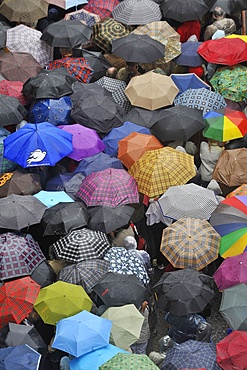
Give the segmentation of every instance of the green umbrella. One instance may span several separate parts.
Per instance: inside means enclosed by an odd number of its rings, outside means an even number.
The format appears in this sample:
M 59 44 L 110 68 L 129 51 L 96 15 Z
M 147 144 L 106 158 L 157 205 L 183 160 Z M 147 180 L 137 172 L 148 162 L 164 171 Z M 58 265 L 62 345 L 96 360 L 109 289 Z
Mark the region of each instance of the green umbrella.
M 142 370 L 158 370 L 159 368 L 151 361 L 147 355 L 127 354 L 119 353 L 116 355 L 104 364 L 98 369 L 103 370 L 137 370 L 141 369 Z

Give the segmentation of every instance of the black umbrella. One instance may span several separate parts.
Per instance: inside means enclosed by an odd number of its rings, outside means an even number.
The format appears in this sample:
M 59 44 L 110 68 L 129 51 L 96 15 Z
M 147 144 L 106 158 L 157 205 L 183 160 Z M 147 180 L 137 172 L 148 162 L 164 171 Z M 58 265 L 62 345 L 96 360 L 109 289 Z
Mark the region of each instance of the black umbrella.
M 65 191 L 71 198 L 75 200 L 78 199 L 77 195 L 76 195 L 81 185 L 82 181 L 85 177 L 82 173 L 75 173 L 72 178 L 65 184 Z
M 216 6 L 218 6 L 222 8 L 227 14 L 233 14 L 237 12 L 239 12 L 243 10 L 247 10 L 247 4 L 245 0 L 217 0 L 212 9 L 210 10 L 213 11 Z
M 28 113 L 27 111 L 20 102 L 17 98 L 16 98 L 1 94 L 0 97 L 0 126 L 2 127 L 7 125 L 16 124 L 20 123 L 27 114 Z
M 103 52 L 99 52 L 89 51 L 82 49 L 81 54 L 88 62 L 90 66 L 94 71 L 93 76 L 91 80 L 91 82 L 95 82 L 96 81 L 100 78 L 106 75 L 106 70 L 112 66 L 107 60 L 102 53 Z
M 174 6 L 174 0 L 164 0 L 161 4 L 161 10 L 164 18 L 170 18 L 182 22 L 193 20 L 201 19 L 201 17 L 211 9 L 216 2 L 216 0 L 176 0 L 176 6 Z
M 166 114 L 165 111 L 167 110 L 164 108 L 158 109 L 153 111 L 142 108 L 137 107 L 133 107 L 128 114 L 124 117 L 124 121 L 128 121 L 145 127 L 150 128 L 158 121 L 162 119 Z
M 77 102 L 82 100 L 86 98 L 91 98 L 96 95 L 98 95 L 112 97 L 111 93 L 108 91 L 103 87 L 98 84 L 94 83 L 86 84 L 76 81 L 73 85 L 73 94 L 70 95 L 71 100 L 76 103 Z
M 0 22 L 0 47 L 1 49 L 5 47 L 6 45 L 7 31 L 10 27 L 11 28 L 8 24 L 4 22 Z
M 72 48 L 75 46 L 80 45 L 88 41 L 91 36 L 92 28 L 87 26 L 79 21 L 75 20 L 60 20 L 49 25 L 44 31 L 41 37 L 41 39 L 53 47 Z
M 39 284 L 42 288 L 46 286 L 50 285 L 56 281 L 56 274 L 52 267 L 50 266 L 46 260 L 42 262 L 34 269 L 34 270 L 30 276 L 35 282 Z
M 72 84 L 77 80 L 69 74 L 66 68 L 62 67 L 54 70 L 42 70 L 37 76 L 30 78 L 24 83 L 22 92 L 26 95 L 32 97 L 36 99 L 46 99 L 59 98 L 66 95 L 73 93 Z
M 129 62 L 152 63 L 152 62 L 164 57 L 165 49 L 164 45 L 147 35 L 140 35 L 132 33 L 127 36 L 123 37 L 113 40 L 112 45 L 112 52 L 116 55 L 120 57 Z
M 128 304 L 134 304 L 138 309 L 147 297 L 148 293 L 147 289 L 143 286 L 135 275 L 119 274 L 111 272 L 108 272 L 102 279 L 100 282 L 93 287 L 93 290 L 103 302 L 106 306 L 110 307 L 115 306 L 120 306 Z
M 162 16 L 160 10 L 159 5 L 149 0 L 126 0 L 121 2 L 113 9 L 112 14 L 114 19 L 121 23 L 128 25 L 141 25 L 160 20 Z
M 157 139 L 163 142 L 166 141 L 172 141 L 177 140 L 186 141 L 192 137 L 195 133 L 205 128 L 202 111 L 196 109 L 183 106 L 175 106 L 165 110 L 163 117 L 154 124 L 151 129 L 152 134 L 156 136 Z

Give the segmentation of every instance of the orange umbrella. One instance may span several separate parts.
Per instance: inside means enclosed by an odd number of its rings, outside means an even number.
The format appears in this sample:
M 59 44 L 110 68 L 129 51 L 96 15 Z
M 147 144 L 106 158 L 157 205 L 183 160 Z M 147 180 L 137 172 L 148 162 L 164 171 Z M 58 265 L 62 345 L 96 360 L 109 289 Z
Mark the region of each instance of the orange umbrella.
M 127 169 L 129 169 L 146 151 L 153 150 L 163 148 L 163 146 L 158 140 L 155 136 L 134 132 L 119 141 L 118 146 L 118 157 L 122 162 Z

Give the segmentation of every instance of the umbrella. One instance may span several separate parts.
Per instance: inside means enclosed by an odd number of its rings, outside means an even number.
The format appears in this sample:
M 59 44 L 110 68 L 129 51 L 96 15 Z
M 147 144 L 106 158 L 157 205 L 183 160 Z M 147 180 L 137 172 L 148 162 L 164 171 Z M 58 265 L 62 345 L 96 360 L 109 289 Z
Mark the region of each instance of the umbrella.
M 12 194 L 21 195 L 32 195 L 41 190 L 42 189 L 40 181 L 40 176 L 36 173 L 29 173 L 19 170 L 15 170 L 14 172 L 10 172 L 3 174 L 0 178 L 0 198 L 3 198 Z
M 55 272 L 51 266 L 50 266 L 46 260 L 42 262 L 37 266 L 36 266 L 31 275 L 31 278 L 43 288 L 44 287 L 52 284 L 56 280 L 56 276 Z
M 105 19 L 107 17 L 111 17 L 112 15 L 112 11 L 116 6 L 119 2 L 118 0 L 108 1 L 110 0 L 89 0 L 87 5 L 84 8 L 88 11 L 96 14 L 100 16 L 101 19 Z
M 93 259 L 91 260 L 86 260 L 75 264 L 71 264 L 65 267 L 60 271 L 58 275 L 58 279 L 66 282 L 74 284 L 81 285 L 87 293 L 92 293 L 92 287 L 98 283 L 108 271 L 109 264 L 108 261 L 103 260 L 99 259 Z
M 146 370 L 158 370 L 159 368 L 151 361 L 147 355 L 144 355 L 118 353 L 99 368 L 101 370 L 117 370 L 121 365 L 121 370 L 139 369 Z
M 214 296 L 214 282 L 213 278 L 200 272 L 196 271 L 193 269 L 185 268 L 187 269 L 164 273 L 158 282 L 154 285 L 152 289 L 155 293 L 155 296 L 159 298 L 165 296 L 167 302 L 167 306 L 162 308 L 170 311 L 173 314 L 177 316 L 181 316 L 193 313 L 202 312 L 206 305 L 211 301 Z
M 129 169 L 146 151 L 153 150 L 163 148 L 163 146 L 158 140 L 155 136 L 134 132 L 122 139 L 118 143 L 118 157 L 122 162 L 127 169 Z
M 112 343 L 121 348 L 125 350 L 139 339 L 144 317 L 133 304 L 131 304 L 118 307 L 110 307 L 100 316 L 112 321 L 112 325 L 110 339 Z
M 11 27 L 8 24 L 2 21 L 1 20 L 0 27 L 0 47 L 1 49 L 5 47 L 6 46 L 7 30 Z
M 85 158 L 92 156 L 101 152 L 105 149 L 105 145 L 99 137 L 95 130 L 85 127 L 79 124 L 72 124 L 74 125 L 62 126 L 58 127 L 63 130 L 72 134 L 73 135 L 72 142 L 73 148 L 73 152 L 67 156 L 77 161 L 81 161 L 84 157 Z
M 57 281 L 57 282 L 41 289 L 37 298 L 34 304 L 34 307 L 44 322 L 44 323 L 54 325 L 60 320 L 69 317 L 78 313 L 84 310 L 90 311 L 92 306 L 92 301 L 82 287 L 77 285 L 61 281 Z
M 66 57 L 64 58 L 55 60 L 48 63 L 47 68 L 49 70 L 53 70 L 61 67 L 65 67 L 71 75 L 81 82 L 85 83 L 89 83 L 91 79 L 93 74 L 93 70 L 89 65 L 89 63 L 85 60 L 86 59 L 81 57 L 81 58 Z
M 123 166 L 120 160 L 116 158 L 112 157 L 110 157 L 110 155 L 101 152 L 99 153 L 94 155 L 83 159 L 80 161 L 77 167 L 74 171 L 73 173 L 76 174 L 80 174 L 84 175 L 84 178 L 80 180 L 80 186 L 82 181 L 85 177 L 93 173 L 94 172 L 98 172 L 104 170 L 108 168 L 121 169 L 123 169 Z M 78 187 L 78 191 L 80 187 L 79 185 Z
M 83 49 L 79 49 L 83 56 L 88 62 L 90 66 L 94 71 L 94 73 L 91 82 L 95 82 L 96 81 L 102 77 L 105 76 L 106 72 L 107 69 L 112 66 L 107 60 L 102 53 L 103 52 L 90 51 Z
M 75 105 L 79 100 L 80 102 L 86 99 L 90 99 L 88 98 L 94 99 L 92 98 L 96 95 L 102 96 L 111 97 L 111 93 L 109 92 L 104 88 L 95 83 L 85 84 L 79 83 L 78 81 L 73 84 L 73 94 L 70 96 L 72 100 Z
M 217 0 L 214 6 L 211 10 L 212 12 L 217 5 L 218 8 L 218 6 L 222 8 L 227 14 L 233 14 L 237 12 L 239 12 L 246 9 L 247 7 L 247 6 L 244 0 Z
M 199 46 L 201 45 L 201 42 L 197 42 L 187 41 L 187 42 L 181 44 L 181 54 L 175 59 L 174 60 L 177 65 L 187 66 L 192 67 L 196 67 L 200 66 L 205 63 L 205 60 L 199 55 L 197 51 Z
M 8 81 L 13 81 L 17 80 L 25 83 L 29 78 L 34 77 L 42 70 L 42 67 L 31 54 L 25 53 L 16 53 L 18 52 L 13 53 L 9 52 L 0 57 L 0 71 Z
M 184 368 L 192 369 L 206 368 L 204 369 L 220 370 L 220 368 L 216 362 L 216 347 L 214 343 L 210 343 L 197 341 L 193 340 L 189 340 L 179 345 L 175 345 L 168 351 L 163 364 L 164 368 L 168 370 L 178 370 Z
M 129 171 L 130 175 L 134 177 L 138 185 L 138 191 L 151 197 L 153 197 L 162 194 L 171 186 L 177 185 L 181 185 L 186 183 L 195 176 L 195 173 L 193 156 L 183 153 L 169 147 L 166 147 L 161 149 L 151 150 L 143 154 L 143 156 L 136 162 L 132 166 Z
M 105 254 L 111 247 L 106 235 L 99 231 L 95 231 L 84 228 L 83 229 L 72 231 L 68 234 L 57 241 L 52 245 L 52 250 L 57 259 L 62 259 L 65 261 L 72 263 L 77 263 L 89 259 L 102 259 Z
M 82 173 L 77 173 L 75 174 L 71 173 L 72 176 L 69 181 L 68 180 L 64 186 L 65 193 L 66 192 L 72 199 L 76 200 L 78 199 L 76 195 L 78 191 L 82 181 L 85 177 Z
M 216 344 L 217 358 L 217 362 L 222 370 L 226 370 L 236 368 L 244 368 L 247 360 L 246 343 L 247 339 L 247 335 L 246 331 L 234 331 L 231 333 L 222 340 Z
M 64 18 L 64 19 L 73 20 L 77 20 L 86 25 L 90 27 L 93 27 L 95 23 L 99 22 L 100 20 L 100 19 L 99 15 L 93 13 L 86 10 L 82 8 L 82 9 L 72 12 L 66 14 Z M 55 0 L 50 0 L 53 1 Z
M 232 196 L 222 201 L 222 204 L 226 204 L 239 210 L 247 214 L 247 196 L 245 195 L 235 195 L 237 196 Z
M 44 231 L 42 236 L 51 235 L 66 235 L 71 231 L 76 229 L 81 228 L 87 225 L 89 218 L 89 214 L 87 209 L 85 205 L 81 202 L 67 203 L 63 203 L 61 202 L 47 209 L 42 218 L 42 224 Z
M 171 77 L 158 74 L 151 71 L 140 76 L 133 77 L 130 81 L 126 89 L 125 88 L 125 93 L 128 98 L 133 106 L 138 106 L 147 109 L 153 110 L 158 109 L 165 106 L 171 105 L 179 90 L 172 80 Z
M 130 275 L 134 274 L 143 285 L 147 286 L 150 280 L 148 276 L 145 268 L 142 262 L 139 261 L 133 254 L 128 252 L 125 248 L 121 247 L 116 247 L 112 248 L 105 254 L 104 259 L 109 262 L 109 266 L 108 271 L 113 272 L 120 274 L 125 274 Z
M 213 191 L 199 186 L 192 183 L 179 186 L 173 186 L 168 189 L 158 200 L 159 205 L 161 209 L 163 216 L 171 218 L 175 220 L 185 217 L 190 217 L 194 218 L 207 220 L 211 217 L 211 213 L 217 208 L 218 202 L 215 195 Z
M 12 281 L 4 283 L 0 288 L 0 327 L 2 328 L 6 323 L 13 322 L 19 324 L 32 311 L 34 303 L 38 295 L 40 288 L 40 286 L 36 283 L 29 277 L 23 277 L 25 278 L 16 279 Z
M 131 0 L 127 0 L 127 1 L 119 3 L 114 9 L 112 13 L 114 19 L 121 23 L 128 25 L 138 25 L 145 24 L 156 21 L 159 21 L 162 17 L 159 5 L 149 0 L 143 0 L 137 1 Z
M 26 116 L 27 112 L 26 110 L 17 98 L 10 96 L 0 94 L 0 124 L 1 126 L 12 125 L 20 123 L 23 119 L 24 116 Z
M 247 92 L 246 79 L 247 67 L 242 65 L 237 65 L 235 66 L 230 66 L 218 69 L 210 80 L 210 82 L 215 90 L 219 93 L 224 97 L 234 101 L 242 101 L 247 99 Z
M 19 236 L 13 233 L 8 232 L 1 234 L 0 239 L 1 263 L 1 270 L 0 272 L 1 280 L 6 280 L 11 278 L 15 278 L 20 276 L 31 275 L 35 269 L 45 258 L 37 242 L 29 234 L 27 237 L 23 236 Z
M 23 167 L 44 166 L 53 166 L 61 159 L 71 153 L 73 149 L 72 144 L 72 135 L 59 129 L 50 123 L 46 122 L 34 124 L 27 124 L 23 127 L 6 138 L 4 140 L 4 156 Z
M 120 306 L 133 303 L 138 309 L 146 298 L 147 294 L 147 290 L 140 282 L 135 275 L 126 275 L 109 272 L 93 287 L 93 290 L 99 297 L 107 307 Z
M 29 109 L 29 122 L 34 123 L 48 122 L 56 126 L 58 125 L 65 124 L 65 125 L 70 123 L 70 115 L 72 107 L 72 102 L 69 96 L 64 96 L 57 99 L 39 99 L 38 101 L 34 101 L 31 105 Z
M 115 207 L 119 205 L 135 203 L 139 203 L 139 195 L 136 182 L 125 170 L 119 169 L 108 168 L 99 172 L 95 172 L 87 176 L 82 182 L 79 190 L 77 196 L 83 200 L 88 206 L 95 206 L 104 205 L 112 207 Z
M 203 111 L 203 114 L 211 110 L 218 110 L 226 107 L 226 103 L 223 97 L 219 94 L 215 92 L 211 91 L 208 90 L 204 88 L 199 88 L 201 89 L 189 89 L 184 92 L 183 93 L 178 95 L 174 100 L 174 104 L 177 105 L 181 105 L 201 110 Z
M 134 208 L 127 205 L 120 205 L 114 208 L 107 206 L 90 207 L 88 211 L 90 215 L 90 220 L 88 224 L 88 227 L 93 230 L 101 231 L 107 234 L 124 226 L 128 224 L 132 215 L 134 212 Z
M 34 197 L 38 199 L 41 202 L 48 208 L 49 208 L 56 205 L 61 202 L 67 203 L 71 203 L 75 201 L 68 195 L 63 191 L 47 191 L 41 190 L 41 191 L 35 194 L 34 193 Z
M 23 0 L 17 4 L 15 0 L 8 0 L 1 3 L 0 9 L 0 13 L 6 17 L 9 21 L 13 22 L 17 22 L 22 23 L 20 22 L 32 23 L 46 16 L 48 11 L 48 6 L 46 1 L 42 0 Z
M 221 38 L 214 40 L 209 40 L 202 43 L 199 47 L 197 51 L 207 62 L 232 66 L 247 60 L 247 45 L 244 41 L 239 38 Z
M 234 196 L 243 195 L 247 195 L 247 184 L 243 184 L 241 185 L 236 189 L 229 193 L 226 197 L 227 198 Z
M 26 105 L 28 102 L 27 98 L 22 94 L 23 83 L 19 81 L 13 81 L 4 80 L 0 81 L 0 94 L 1 94 L 14 97 L 17 98 L 22 105 Z
M 150 110 L 136 107 L 132 107 L 132 108 L 129 113 L 125 116 L 125 120 L 134 124 L 142 126 L 142 130 L 144 127 L 150 129 L 157 121 L 158 120 L 162 118 L 167 108 L 162 108 L 157 110 L 151 111 Z M 150 131 L 148 130 L 147 134 L 150 134 Z M 135 130 L 135 131 L 139 132 L 136 130 Z
M 40 361 L 41 359 L 41 355 L 33 349 L 27 344 L 22 345 L 9 347 L 0 349 L 0 357 L 1 365 L 3 370 L 9 370 L 15 368 L 23 369 L 28 370 L 38 370 Z
M 39 223 L 47 207 L 32 195 L 19 195 L 13 194 L 6 197 L 0 199 L 0 227 L 10 229 L 16 230 L 20 230 L 28 226 Z
M 247 297 L 247 284 L 239 284 L 234 286 L 233 286 L 224 290 L 222 296 L 221 304 L 219 310 L 222 315 L 230 327 L 234 330 L 247 330 L 246 296 Z
M 69 172 L 70 173 L 59 173 L 53 177 L 52 177 L 47 181 L 45 189 L 47 191 L 65 191 L 65 186 L 67 183 L 67 182 L 71 180 L 73 176 L 73 174 Z
M 206 220 L 194 219 L 196 218 L 183 217 L 165 229 L 164 228 L 162 238 L 160 250 L 169 261 L 175 268 L 184 268 L 189 267 L 197 269 L 195 270 L 200 270 L 205 267 L 218 258 L 218 254 L 220 245 L 220 236 Z
M 113 157 L 117 157 L 118 155 L 118 142 L 126 137 L 130 134 L 134 132 L 145 134 L 150 134 L 150 131 L 146 128 L 142 126 L 135 124 L 130 121 L 126 120 L 122 126 L 115 128 L 112 129 L 103 139 L 103 143 L 104 143 L 106 147 L 105 149 L 105 153 Z
M 47 3 L 58 6 L 59 7 L 66 10 L 70 8 L 75 6 L 77 7 L 78 5 L 87 3 L 87 1 L 83 0 L 46 0 Z
M 202 111 L 192 108 L 186 106 L 178 105 L 170 108 L 165 109 L 163 113 L 157 116 L 156 122 L 152 125 L 151 130 L 152 134 L 158 138 L 162 142 L 175 140 L 188 141 L 192 136 L 205 127 L 205 124 L 203 118 Z
M 112 326 L 112 322 L 104 318 L 99 317 L 87 311 L 83 311 L 75 315 L 59 321 L 56 327 L 56 332 L 53 344 L 53 347 L 64 351 L 76 357 L 82 356 L 84 354 L 105 346 L 109 344 L 110 331 Z
M 193 20 L 201 19 L 201 17 L 211 9 L 214 4 L 215 4 L 216 0 L 185 0 L 187 1 L 181 0 L 177 1 L 175 8 L 172 0 L 166 0 L 162 2 L 161 7 L 163 17 L 168 18 L 182 22 Z
M 36 99 L 57 99 L 69 94 L 73 93 L 72 84 L 77 80 L 71 76 L 63 66 L 61 69 L 57 69 L 53 70 L 43 70 L 34 77 L 29 78 L 23 85 L 23 93 L 28 96 L 30 96 Z M 63 73 L 59 72 L 62 70 L 66 71 Z
M 179 89 L 179 93 L 177 94 L 180 94 L 187 90 L 188 89 L 194 89 L 205 88 L 209 90 L 211 90 L 211 87 L 201 79 L 194 73 L 186 73 L 184 74 L 171 74 L 171 76 L 170 76 L 175 84 L 178 88 Z
M 165 51 L 165 47 L 159 41 L 153 40 L 150 36 L 146 35 L 137 35 L 132 33 L 127 36 L 123 37 L 113 40 L 112 45 L 112 53 L 113 53 L 127 61 L 131 62 L 150 63 L 164 57 Z M 139 0 L 137 4 L 147 1 L 151 2 L 152 4 L 157 5 L 153 2 L 149 0 Z M 120 3 L 120 5 L 127 3 L 134 0 L 127 0 L 124 2 Z
M 6 173 L 7 172 L 15 170 L 17 165 L 13 162 L 8 160 L 9 159 L 4 158 L 3 155 L 4 149 L 3 142 L 0 142 L 0 175 L 2 175 Z M 4 181 L 6 181 L 6 176 L 5 174 Z M 3 178 L 1 182 L 3 183 Z
M 32 55 L 43 68 L 49 61 L 53 59 L 53 48 L 40 39 L 42 34 L 39 30 L 33 29 L 22 24 L 8 30 L 7 33 L 7 37 L 6 46 L 10 52 L 15 52 L 28 53 Z

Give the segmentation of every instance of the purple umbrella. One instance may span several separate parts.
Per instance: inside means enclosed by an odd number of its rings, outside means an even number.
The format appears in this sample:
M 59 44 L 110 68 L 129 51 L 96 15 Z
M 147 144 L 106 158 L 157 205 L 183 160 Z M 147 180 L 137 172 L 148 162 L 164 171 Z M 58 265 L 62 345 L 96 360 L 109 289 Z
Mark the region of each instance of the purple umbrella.
M 72 142 L 73 148 L 73 152 L 67 156 L 77 161 L 83 160 L 82 159 L 96 154 L 103 151 L 106 147 L 99 137 L 95 130 L 85 127 L 79 124 L 74 124 L 72 125 L 65 125 L 57 126 L 61 129 L 72 134 L 73 135 Z

